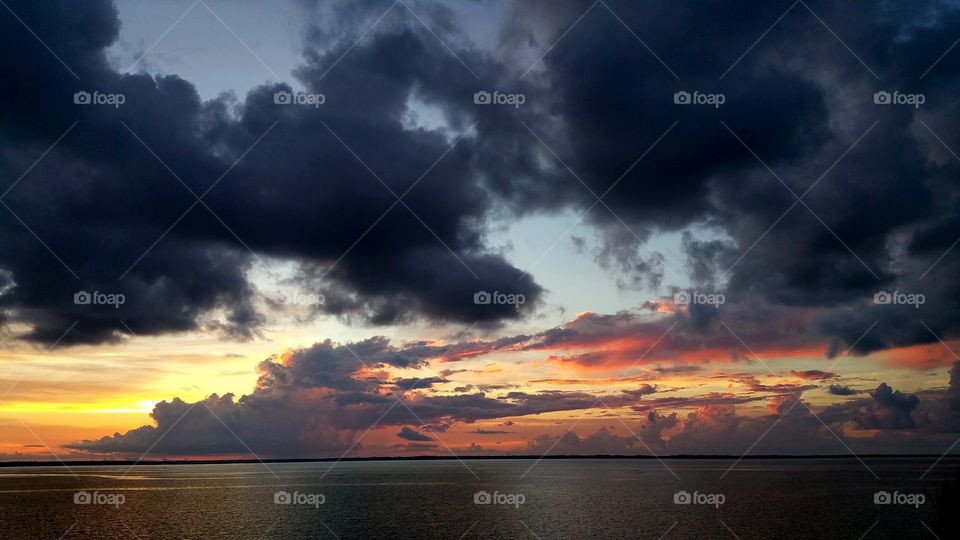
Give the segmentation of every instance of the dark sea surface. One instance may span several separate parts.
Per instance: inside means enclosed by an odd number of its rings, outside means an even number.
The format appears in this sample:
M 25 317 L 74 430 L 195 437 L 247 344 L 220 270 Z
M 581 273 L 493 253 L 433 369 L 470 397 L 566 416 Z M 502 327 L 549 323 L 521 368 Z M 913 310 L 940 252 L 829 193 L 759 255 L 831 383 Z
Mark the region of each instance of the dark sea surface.
M 928 473 L 934 459 L 902 458 L 866 459 L 788 459 L 743 460 L 728 472 L 735 460 L 693 459 L 640 460 L 636 459 L 451 460 L 193 465 L 84 466 L 0 468 L 0 539 L 109 538 L 139 539 L 378 538 L 662 538 L 799 539 L 822 538 L 937 538 L 960 538 L 960 533 L 947 527 L 960 511 L 956 480 L 959 461 L 947 458 Z M 881 490 L 890 494 L 891 504 L 875 504 Z M 697 499 L 694 504 L 677 504 L 675 500 Z

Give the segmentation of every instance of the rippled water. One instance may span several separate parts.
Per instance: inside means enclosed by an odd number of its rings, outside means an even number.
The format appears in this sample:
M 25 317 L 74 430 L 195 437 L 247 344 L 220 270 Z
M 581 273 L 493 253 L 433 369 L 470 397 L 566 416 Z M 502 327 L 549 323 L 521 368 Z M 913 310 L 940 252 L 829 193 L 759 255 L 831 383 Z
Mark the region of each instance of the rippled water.
M 927 526 L 942 534 L 945 502 L 939 494 L 946 478 L 955 478 L 959 461 L 944 460 L 921 480 L 933 459 L 866 459 L 744 460 L 726 475 L 734 460 L 548 460 L 395 461 L 210 465 L 88 466 L 12 468 L 0 469 L 0 538 L 210 538 L 233 539 L 280 538 L 725 538 L 934 538 Z M 874 500 L 877 491 L 895 492 L 902 502 L 923 500 L 919 507 L 903 504 L 877 505 Z M 709 504 L 675 504 L 675 494 L 682 490 Z M 289 493 L 292 504 L 276 504 L 277 491 Z M 956 499 L 951 499 L 950 512 L 960 513 Z M 93 500 L 92 504 L 76 504 L 74 498 Z

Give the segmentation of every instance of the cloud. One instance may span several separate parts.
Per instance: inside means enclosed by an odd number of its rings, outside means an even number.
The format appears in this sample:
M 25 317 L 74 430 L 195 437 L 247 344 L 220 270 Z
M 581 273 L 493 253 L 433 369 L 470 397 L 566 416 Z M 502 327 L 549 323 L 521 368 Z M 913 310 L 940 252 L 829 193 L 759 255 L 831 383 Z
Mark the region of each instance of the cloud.
M 0 266 L 16 285 L 0 299 L 6 318 L 29 326 L 22 339 L 52 344 L 74 321 L 80 321 L 60 344 L 115 342 L 130 334 L 151 335 L 192 331 L 216 331 L 232 339 L 253 339 L 265 322 L 247 272 L 266 258 L 291 260 L 302 283 L 317 284 L 327 299 L 316 313 L 381 324 L 415 320 L 496 324 L 528 315 L 539 303 L 542 287 L 483 243 L 483 218 L 495 202 L 481 184 L 485 154 L 497 152 L 471 136 L 455 137 L 449 132 L 404 127 L 407 99 L 415 95 L 462 118 L 475 86 L 461 77 L 463 67 L 412 16 L 372 34 L 355 48 L 348 39 L 321 50 L 310 45 L 296 76 L 308 90 L 321 91 L 320 79 L 331 63 L 351 47 L 351 53 L 321 85 L 330 107 L 315 108 L 276 105 L 274 93 L 292 90 L 288 83 L 258 86 L 240 101 L 227 96 L 202 102 L 192 84 L 173 75 L 119 74 L 107 65 L 106 50 L 119 33 L 115 9 L 109 2 L 39 4 L 14 0 L 10 7 L 32 28 L 41 29 L 78 79 L 56 61 L 14 17 L 2 20 L 3 71 L 11 76 L 2 88 L 5 154 L 0 166 L 5 177 L 17 178 L 77 119 L 77 126 L 6 197 L 0 230 L 8 242 Z M 117 309 L 73 304 L 73 293 L 82 290 L 125 294 L 126 302 Z M 73 92 L 123 93 L 127 101 L 120 108 L 73 105 Z M 507 291 L 526 296 L 523 305 L 476 304 L 472 296 L 479 290 Z M 495 63 L 478 59 L 476 51 L 462 50 L 459 56 L 474 59 L 478 69 L 495 79 Z M 463 132 L 470 124 L 454 118 L 450 130 Z M 199 205 L 191 192 L 205 196 Z
M 955 275 L 960 256 L 947 250 L 955 240 L 960 206 L 938 201 L 938 194 L 952 193 L 959 164 L 944 153 L 938 140 L 960 140 L 960 131 L 945 121 L 958 107 L 948 96 L 960 86 L 951 64 L 938 66 L 918 86 L 919 71 L 953 44 L 950 29 L 960 18 L 957 6 L 923 0 L 904 10 L 878 2 L 853 15 L 826 1 L 810 4 L 819 17 L 841 27 L 845 42 L 857 55 L 838 54 L 836 41 L 814 17 L 793 13 L 758 44 L 751 36 L 782 15 L 782 7 L 756 1 L 735 11 L 705 1 L 643 9 L 628 2 L 610 2 L 611 10 L 658 55 L 652 55 L 604 9 L 588 13 L 568 35 L 564 33 L 583 11 L 542 2 L 517 4 L 506 40 L 522 52 L 526 43 L 548 46 L 564 35 L 531 75 L 556 90 L 550 111 L 576 132 L 543 128 L 545 140 L 594 193 L 601 193 L 628 171 L 604 201 L 611 211 L 591 213 L 590 218 L 605 238 L 605 260 L 627 285 L 647 286 L 686 269 L 696 286 L 722 287 L 728 302 L 718 310 L 699 310 L 702 318 L 721 317 L 734 303 L 779 313 L 765 326 L 780 329 L 790 319 L 804 318 L 802 329 L 829 344 L 832 355 L 853 347 L 856 354 L 935 341 L 910 306 L 873 305 L 872 294 L 885 289 L 926 294 L 924 319 L 937 335 L 958 335 Z M 683 231 L 684 260 L 652 263 L 644 242 L 655 232 Z M 877 107 L 871 96 L 880 88 L 911 88 L 926 94 L 926 108 Z M 722 108 L 671 106 L 674 91 L 722 92 L 727 99 Z M 641 162 L 634 162 L 676 119 L 678 123 Z M 567 195 L 594 202 L 590 192 L 573 182 Z M 705 222 L 720 238 L 703 238 L 690 231 Z M 938 136 L 914 130 L 922 119 Z M 570 361 L 597 362 L 595 357 L 578 357 Z M 879 72 L 882 83 L 860 61 Z M 683 35 L 701 36 L 694 44 Z M 876 321 L 874 332 L 861 336 Z
M 853 419 L 860 429 L 906 429 L 916 427 L 911 414 L 920 402 L 917 396 L 895 391 L 885 383 L 881 383 L 870 395 L 873 400 L 871 406 L 858 410 Z
M 830 394 L 834 395 L 843 396 L 855 395 L 861 393 L 861 390 L 856 390 L 847 386 L 841 385 L 830 385 L 828 390 Z
M 741 384 L 747 389 L 752 392 L 772 392 L 780 394 L 788 394 L 797 396 L 803 392 L 815 388 L 815 385 L 802 385 L 791 383 L 786 383 L 770 385 L 762 383 L 756 376 L 743 374 L 733 374 L 735 375 L 729 376 L 732 380 Z
M 510 431 L 494 430 L 490 430 L 478 428 L 471 432 L 478 435 L 492 435 L 507 434 L 514 433 Z
M 828 372 L 820 370 L 807 370 L 801 371 L 791 370 L 791 375 L 806 380 L 818 381 L 830 379 L 836 377 L 835 373 Z
M 355 38 L 375 12 L 341 1 L 310 22 L 296 84 L 326 97 L 324 107 L 277 106 L 272 95 L 293 89 L 290 81 L 258 86 L 245 96 L 202 100 L 191 83 L 174 75 L 122 74 L 111 68 L 105 54 L 120 32 L 116 8 L 104 0 L 74 4 L 15 1 L 10 6 L 65 61 L 63 66 L 14 18 L 3 19 L 2 70 L 11 75 L 1 89 L 5 151 L 0 167 L 5 177 L 18 178 L 77 119 L 77 126 L 6 195 L 0 226 L 8 247 L 0 258 L 2 320 L 28 341 L 63 344 L 119 342 L 127 336 L 206 331 L 241 340 L 258 338 L 266 321 L 248 274 L 264 257 L 293 263 L 297 281 L 326 296 L 310 315 L 383 325 L 419 320 L 478 324 L 486 330 L 531 315 L 543 301 L 543 287 L 487 244 L 487 234 L 494 219 L 591 208 L 600 192 L 609 211 L 587 214 L 602 242 L 596 259 L 623 287 L 680 286 L 679 270 L 697 287 L 723 290 L 727 304 L 677 309 L 683 327 L 667 341 L 677 360 L 701 361 L 740 348 L 717 323 L 722 319 L 749 344 L 784 351 L 868 352 L 957 338 L 960 253 L 950 252 L 960 208 L 950 202 L 959 163 L 943 158 L 939 142 L 914 128 L 921 119 L 944 141 L 960 140 L 960 130 L 940 119 L 954 117 L 957 60 L 947 56 L 918 84 L 916 70 L 951 45 L 960 8 L 928 0 L 900 9 L 876 2 L 852 15 L 831 3 L 814 2 L 817 14 L 843 29 L 844 41 L 892 87 L 915 87 L 928 96 L 924 108 L 879 107 L 871 101 L 878 82 L 852 55 L 836 54 L 836 42 L 813 17 L 790 16 L 758 44 L 750 37 L 781 9 L 762 1 L 734 11 L 707 2 L 642 8 L 630 2 L 609 2 L 619 18 L 661 55 L 657 60 L 606 9 L 590 13 L 526 74 L 528 53 L 552 45 L 580 13 L 575 6 L 537 1 L 512 5 L 494 49 L 479 48 L 458 30 L 455 12 L 440 4 L 425 2 L 455 56 L 406 11 L 397 11 L 358 43 Z M 643 333 L 602 350 L 554 357 L 559 362 L 590 367 L 632 363 L 669 325 L 670 319 L 636 325 Z M 489 86 L 525 93 L 529 107 L 478 107 L 469 99 L 478 88 L 464 63 Z M 592 316 L 525 346 L 535 349 L 590 339 Z M 873 305 L 872 294 L 885 289 L 926 294 L 922 326 L 913 306 Z M 649 253 L 647 240 L 662 232 L 681 232 L 680 264 Z M 128 301 L 118 309 L 74 305 L 72 297 L 79 290 L 123 293 Z M 683 90 L 724 93 L 723 109 L 673 105 L 673 93 Z M 125 94 L 123 107 L 75 106 L 71 94 L 84 89 Z M 474 303 L 473 294 L 482 290 L 524 294 L 521 306 Z M 410 110 L 429 107 L 443 119 L 438 129 L 409 125 Z M 448 350 L 447 360 L 470 358 L 475 349 Z
M 407 426 L 404 426 L 396 435 L 401 438 L 412 441 L 432 441 L 435 440 L 431 437 L 418 432 Z
M 640 398 L 640 397 L 653 394 L 657 392 L 656 386 L 644 383 L 633 389 L 622 391 L 626 394 L 632 397 Z
M 83 452 L 135 456 L 147 451 L 160 455 L 227 455 L 254 452 L 263 457 L 284 456 L 312 457 L 341 454 L 353 445 L 360 454 L 368 450 L 354 441 L 372 426 L 400 428 L 396 436 L 421 443 L 434 439 L 424 432 L 442 433 L 483 420 L 502 420 L 505 426 L 516 425 L 516 419 L 548 413 L 602 410 L 637 425 L 630 437 L 606 431 L 590 439 L 574 434 L 563 435 L 557 451 L 573 453 L 642 453 L 632 440 L 640 437 L 653 451 L 671 453 L 742 453 L 764 433 L 776 427 L 776 436 L 757 445 L 755 453 L 836 453 L 836 435 L 860 452 L 903 447 L 910 442 L 917 448 L 916 433 L 925 433 L 922 448 L 932 451 L 960 429 L 960 410 L 953 399 L 959 386 L 956 365 L 948 389 L 926 391 L 922 396 L 905 394 L 882 382 L 869 396 L 816 410 L 798 397 L 811 386 L 763 384 L 753 376 L 731 375 L 743 384 L 745 392 L 708 392 L 700 395 L 655 397 L 656 387 L 646 384 L 614 393 L 576 392 L 549 390 L 533 392 L 511 391 L 493 398 L 481 392 L 435 395 L 419 392 L 397 394 L 368 373 L 370 368 L 420 365 L 400 347 L 393 347 L 385 338 L 371 338 L 360 342 L 335 345 L 328 340 L 261 361 L 258 385 L 252 393 L 236 399 L 232 394 L 214 395 L 193 404 L 176 398 L 158 403 L 151 414 L 155 425 L 146 425 L 121 434 L 69 444 L 65 447 Z M 544 433 L 530 438 L 532 451 L 557 441 Z M 767 412 L 758 416 L 755 407 L 744 413 L 737 407 L 767 401 Z M 866 430 L 868 436 L 846 437 L 846 429 Z M 474 429 L 474 435 L 502 434 L 496 430 Z M 895 435 L 868 435 L 878 429 Z
M 414 390 L 422 390 L 431 389 L 435 383 L 437 384 L 449 382 L 448 380 L 441 377 L 425 377 L 421 378 L 402 378 L 394 379 L 391 383 L 399 389 L 407 391 Z
M 700 396 L 692 397 L 671 397 L 648 399 L 642 403 L 632 406 L 633 410 L 639 412 L 665 410 L 681 408 L 701 408 L 713 406 L 742 404 L 759 401 L 766 398 L 759 396 L 740 396 L 729 393 L 721 393 L 711 392 Z
M 260 374 L 255 391 L 236 400 L 232 394 L 214 395 L 195 403 L 188 403 L 178 398 L 158 403 L 151 414 L 154 424 L 95 440 L 77 442 L 66 447 L 90 452 L 134 454 L 150 450 L 158 454 L 191 455 L 242 453 L 252 451 L 266 455 L 316 456 L 350 448 L 353 437 L 373 426 L 423 426 L 431 431 L 444 431 L 452 424 L 593 408 L 601 397 L 583 392 L 546 391 L 533 393 L 511 392 L 495 398 L 479 392 L 437 396 L 414 392 L 403 395 L 404 405 L 397 404 L 398 395 L 386 390 L 368 371 L 388 366 L 408 368 L 422 365 L 424 359 L 401 348 L 392 346 L 386 338 L 375 337 L 353 343 L 335 344 L 329 340 L 264 360 L 257 366 Z M 624 394 L 603 397 L 608 406 L 617 407 L 637 402 L 637 398 Z M 400 433 L 411 435 L 411 430 L 402 428 Z
M 602 428 L 595 433 L 583 439 L 571 430 L 557 437 L 552 437 L 548 435 L 541 435 L 528 443 L 527 453 L 542 455 L 588 455 L 595 454 L 622 455 L 635 452 L 633 447 L 638 444 L 637 439 L 616 435 L 606 428 Z

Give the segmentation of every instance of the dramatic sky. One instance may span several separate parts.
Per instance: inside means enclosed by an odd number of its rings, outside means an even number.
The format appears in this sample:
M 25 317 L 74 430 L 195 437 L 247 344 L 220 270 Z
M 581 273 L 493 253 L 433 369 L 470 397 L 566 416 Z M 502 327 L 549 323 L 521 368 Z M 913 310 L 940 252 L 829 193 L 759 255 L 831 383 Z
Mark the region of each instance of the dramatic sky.
M 331 0 L 1 1 L 0 14 L 0 459 L 365 456 L 533 453 L 708 454 L 949 452 L 960 434 L 960 126 L 960 5 L 951 1 L 827 1 Z

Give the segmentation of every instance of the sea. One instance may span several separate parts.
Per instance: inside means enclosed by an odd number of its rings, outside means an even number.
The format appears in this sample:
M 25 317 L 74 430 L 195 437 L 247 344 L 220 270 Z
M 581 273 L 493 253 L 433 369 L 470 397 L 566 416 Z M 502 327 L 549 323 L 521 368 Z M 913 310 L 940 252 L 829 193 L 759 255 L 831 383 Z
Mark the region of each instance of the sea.
M 960 458 L 848 458 L 782 459 L 473 459 L 207 464 L 92 465 L 0 467 L 0 539 L 184 539 L 450 538 L 585 539 L 803 539 L 960 538 L 957 527 L 960 510 Z

